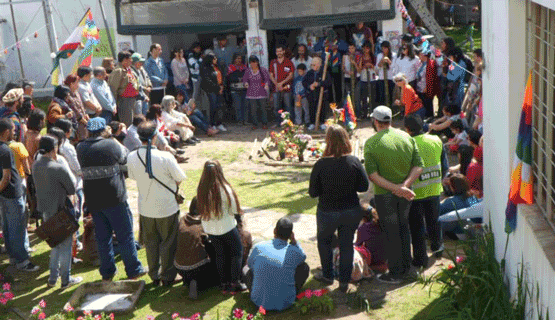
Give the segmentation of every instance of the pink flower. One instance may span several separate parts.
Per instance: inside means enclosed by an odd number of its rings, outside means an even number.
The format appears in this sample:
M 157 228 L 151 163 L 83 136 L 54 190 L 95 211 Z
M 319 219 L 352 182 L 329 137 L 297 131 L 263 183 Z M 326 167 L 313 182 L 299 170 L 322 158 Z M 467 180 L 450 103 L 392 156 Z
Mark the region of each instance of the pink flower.
M 109 316 L 111 320 L 114 320 L 115 318 L 114 313 L 111 313 Z
M 7 304 L 8 300 L 9 299 L 4 298 L 0 298 L 0 304 L 5 305 Z
M 313 294 L 311 290 L 309 289 L 308 288 L 305 292 L 305 297 L 307 298 L 311 298 Z
M 43 312 L 42 312 L 38 315 L 38 319 L 41 320 L 45 319 L 46 317 L 45 313 Z
M 319 290 L 315 290 L 312 292 L 314 296 L 319 297 L 321 297 L 323 294 L 322 290 L 318 289 Z
M 463 256 L 457 256 L 456 259 L 456 263 L 458 264 L 462 263 L 465 259 L 465 257 Z
M 94 320 L 101 320 L 102 318 L 102 316 L 98 314 L 94 316 Z
M 199 314 L 201 313 L 197 313 L 193 314 L 190 318 L 190 320 L 200 320 L 201 315 Z
M 5 292 L 4 295 L 5 298 L 9 300 L 12 300 L 14 298 L 14 294 L 11 292 Z
M 258 312 L 263 315 L 266 315 L 266 311 L 263 306 L 260 306 Z
M 238 309 L 238 308 L 233 311 L 234 318 L 235 317 L 237 319 L 241 319 L 244 315 L 244 311 L 242 309 Z
M 46 306 L 46 302 L 42 299 L 39 303 L 39 305 L 41 308 L 45 308 Z
M 86 311 L 83 311 L 83 314 L 86 316 L 91 316 L 92 315 L 92 311 L 88 310 L 84 310 Z
M 3 286 L 3 290 L 7 291 L 11 290 L 11 286 L 10 283 L 4 283 Z
M 154 320 L 154 316 L 150 315 L 145 318 L 148 320 Z
M 179 314 L 177 313 L 173 313 L 171 317 L 173 319 L 175 319 L 179 317 Z
M 254 316 L 253 314 L 249 314 L 247 317 L 247 320 L 251 320 L 255 317 Z
M 81 316 L 80 316 L 76 319 L 79 320 L 83 320 L 85 319 Z
M 68 312 L 74 311 L 74 308 L 68 303 L 66 303 L 65 307 L 64 305 L 64 309 L 67 313 Z
M 39 311 L 40 313 L 40 308 L 35 306 L 35 308 L 34 306 L 31 312 L 32 315 L 36 315 Z

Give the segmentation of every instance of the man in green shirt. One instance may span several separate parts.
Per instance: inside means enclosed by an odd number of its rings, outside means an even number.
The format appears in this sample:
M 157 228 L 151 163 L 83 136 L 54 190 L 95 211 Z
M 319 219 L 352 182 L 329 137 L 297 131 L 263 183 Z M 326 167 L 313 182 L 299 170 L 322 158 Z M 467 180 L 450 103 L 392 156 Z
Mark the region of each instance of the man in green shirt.
M 380 224 L 386 235 L 388 245 L 386 249 L 389 269 L 389 273 L 378 276 L 378 280 L 386 283 L 397 284 L 401 282 L 403 277 L 409 272 L 411 263 L 409 219 L 409 213 L 411 202 L 416 194 L 410 189 L 414 181 L 420 176 L 423 164 L 415 141 L 410 135 L 403 131 L 391 127 L 392 113 L 391 109 L 385 106 L 378 106 L 371 115 L 377 133 L 367 141 L 364 148 L 365 166 L 369 178 L 374 184 L 376 208 L 379 216 Z

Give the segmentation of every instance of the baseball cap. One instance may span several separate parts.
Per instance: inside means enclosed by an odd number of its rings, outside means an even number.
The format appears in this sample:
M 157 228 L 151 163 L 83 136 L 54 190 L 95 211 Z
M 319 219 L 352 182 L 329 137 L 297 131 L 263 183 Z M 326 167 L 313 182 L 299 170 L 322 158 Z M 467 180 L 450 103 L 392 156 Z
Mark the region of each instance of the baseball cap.
M 145 60 L 140 53 L 133 53 L 131 57 L 133 63 L 138 62 L 144 62 Z
M 390 108 L 382 105 L 375 108 L 370 116 L 375 119 L 382 122 L 387 122 L 392 120 L 392 112 Z
M 17 101 L 23 96 L 24 92 L 22 88 L 16 88 L 9 90 L 6 94 L 2 99 L 3 102 L 6 103 L 11 103 Z
M 87 124 L 87 130 L 91 132 L 95 132 L 104 130 L 106 127 L 106 121 L 105 119 L 100 117 L 95 117 L 97 118 L 90 119 L 88 123 Z

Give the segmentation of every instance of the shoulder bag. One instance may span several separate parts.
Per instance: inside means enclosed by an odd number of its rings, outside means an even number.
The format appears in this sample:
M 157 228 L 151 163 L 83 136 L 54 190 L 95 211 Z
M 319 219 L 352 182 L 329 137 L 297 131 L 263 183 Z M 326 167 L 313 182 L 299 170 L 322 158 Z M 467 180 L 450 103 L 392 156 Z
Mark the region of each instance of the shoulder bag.
M 74 234 L 78 230 L 79 226 L 74 214 L 72 212 L 71 202 L 66 196 L 65 206 L 53 216 L 37 228 L 35 232 L 40 239 L 45 240 L 50 247 L 53 248 L 66 239 Z
M 179 192 L 179 186 L 177 186 L 177 188 L 175 191 L 162 182 L 154 176 L 153 175 L 153 179 L 173 194 L 174 194 L 177 204 L 179 205 L 183 204 L 185 199 L 184 198 Z M 146 164 L 141 157 L 137 149 L 137 155 L 142 164 L 146 167 Z

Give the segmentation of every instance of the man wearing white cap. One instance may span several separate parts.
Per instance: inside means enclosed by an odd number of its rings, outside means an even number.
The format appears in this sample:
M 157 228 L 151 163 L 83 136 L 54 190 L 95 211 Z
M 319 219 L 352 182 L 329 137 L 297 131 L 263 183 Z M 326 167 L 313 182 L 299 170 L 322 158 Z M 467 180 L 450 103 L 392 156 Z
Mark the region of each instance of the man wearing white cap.
M 21 118 L 17 112 L 18 108 L 22 105 L 23 101 L 24 90 L 20 88 L 15 88 L 10 90 L 6 93 L 2 99 L 3 104 L 4 102 L 4 107 L 0 108 L 0 118 L 7 118 L 11 120 L 15 126 L 14 140 L 18 142 L 24 141 L 23 140 L 25 133 L 24 127 L 21 126 Z
M 371 115 L 373 123 L 377 133 L 366 142 L 364 149 L 365 167 L 370 180 L 374 183 L 375 201 L 381 227 L 386 234 L 388 246 L 386 250 L 388 259 L 389 273 L 378 276 L 379 281 L 392 284 L 399 284 L 409 271 L 411 263 L 409 217 L 410 204 L 415 194 L 410 188 L 422 171 L 422 161 L 415 141 L 410 135 L 403 131 L 391 127 L 392 115 L 391 109 L 385 106 L 377 106 Z

